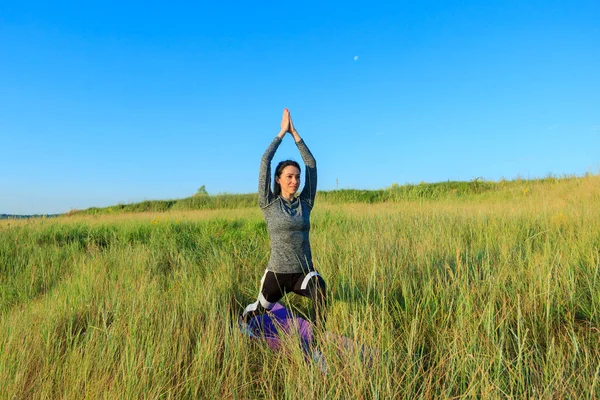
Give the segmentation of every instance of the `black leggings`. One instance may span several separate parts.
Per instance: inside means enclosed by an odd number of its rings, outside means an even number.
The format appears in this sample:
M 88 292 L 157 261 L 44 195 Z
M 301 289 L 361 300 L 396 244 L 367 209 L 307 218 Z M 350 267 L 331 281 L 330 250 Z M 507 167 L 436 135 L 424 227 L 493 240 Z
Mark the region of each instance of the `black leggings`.
M 242 315 L 243 320 L 247 320 L 254 315 L 261 314 L 266 310 L 270 310 L 286 293 L 291 292 L 310 298 L 313 302 L 313 306 L 310 317 L 313 322 L 324 326 L 325 318 L 326 296 L 326 286 L 324 280 L 316 271 L 312 271 L 307 274 L 303 273 L 275 273 L 270 271 L 266 271 L 261 280 L 261 285 L 257 301 L 247 306 Z

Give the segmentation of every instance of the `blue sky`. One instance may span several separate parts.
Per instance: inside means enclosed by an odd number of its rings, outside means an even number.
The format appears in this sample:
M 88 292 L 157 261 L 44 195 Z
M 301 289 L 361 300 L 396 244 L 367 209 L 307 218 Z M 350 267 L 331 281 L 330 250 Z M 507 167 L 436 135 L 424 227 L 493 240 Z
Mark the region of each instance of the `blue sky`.
M 299 132 L 319 162 L 319 189 L 352 188 L 375 189 L 397 184 L 482 178 L 494 180 L 600 171 L 600 1 L 466 1 L 334 2 L 202 2 L 154 4 L 150 2 L 1 2 L 0 12 L 0 214 L 51 213 L 146 200 L 188 197 L 204 184 L 210 194 L 255 192 L 261 155 L 278 131 L 282 108 L 289 107 Z M 288 158 L 300 159 L 291 137 L 286 137 L 273 162 Z

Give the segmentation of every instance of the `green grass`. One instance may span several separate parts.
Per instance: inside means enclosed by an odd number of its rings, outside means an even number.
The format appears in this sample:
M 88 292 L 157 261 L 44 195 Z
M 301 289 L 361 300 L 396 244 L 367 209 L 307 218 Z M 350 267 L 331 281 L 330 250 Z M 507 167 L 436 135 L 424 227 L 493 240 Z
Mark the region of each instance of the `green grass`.
M 327 281 L 330 304 L 327 330 L 380 351 L 370 364 L 363 361 L 357 351 L 340 352 L 333 341 L 322 345 L 330 370 L 324 375 L 315 364 L 305 362 L 299 348 L 291 343 L 278 354 L 238 334 L 235 317 L 254 298 L 269 255 L 267 230 L 257 206 L 198 211 L 171 208 L 165 212 L 117 213 L 113 215 L 73 215 L 50 219 L 0 221 L 0 383 L 0 398 L 304 398 L 447 398 L 464 396 L 478 398 L 598 398 L 600 392 L 600 176 L 494 183 L 476 189 L 472 182 L 456 188 L 450 182 L 423 189 L 395 187 L 382 191 L 389 200 L 356 193 L 331 192 L 320 194 L 313 216 L 311 236 L 315 264 Z M 309 302 L 289 294 L 285 303 L 305 311 Z
M 433 183 L 407 184 L 403 185 L 394 184 L 386 189 L 372 190 L 346 189 L 330 191 L 318 191 L 317 196 L 317 201 L 322 202 L 348 203 L 371 203 L 394 202 L 411 200 L 420 201 L 436 201 L 450 199 L 473 199 L 474 196 L 489 197 L 507 196 L 512 197 L 516 194 L 527 194 L 531 187 L 544 186 L 551 186 L 560 183 L 577 181 L 582 178 L 573 176 L 554 177 L 550 176 L 546 178 L 526 180 L 518 179 L 510 181 L 502 180 L 498 182 L 488 181 L 478 178 L 469 182 L 459 181 L 452 181 Z M 257 193 L 250 194 L 233 194 L 199 195 L 182 199 L 168 200 L 154 200 L 128 204 L 123 204 L 107 207 L 94 207 L 83 210 L 72 210 L 68 215 L 96 215 L 141 212 L 155 212 L 199 210 L 234 209 L 238 208 L 253 207 L 258 203 Z

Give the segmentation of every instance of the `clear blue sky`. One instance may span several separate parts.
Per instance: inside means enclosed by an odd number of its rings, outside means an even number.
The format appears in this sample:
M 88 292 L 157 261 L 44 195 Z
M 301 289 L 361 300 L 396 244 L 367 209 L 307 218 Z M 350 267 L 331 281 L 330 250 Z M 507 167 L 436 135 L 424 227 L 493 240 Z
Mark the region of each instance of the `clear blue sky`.
M 320 189 L 350 188 L 375 189 L 397 184 L 454 180 L 516 178 L 600 171 L 600 1 L 466 1 L 334 2 L 277 2 L 265 1 L 164 3 L 108 1 L 78 2 L 0 2 L 0 214 L 51 213 L 146 200 L 188 197 L 204 184 L 210 194 L 256 192 L 258 169 L 262 152 L 278 132 L 282 108 L 289 107 L 298 129 L 318 161 Z M 286 137 L 274 159 L 300 158 L 291 137 Z

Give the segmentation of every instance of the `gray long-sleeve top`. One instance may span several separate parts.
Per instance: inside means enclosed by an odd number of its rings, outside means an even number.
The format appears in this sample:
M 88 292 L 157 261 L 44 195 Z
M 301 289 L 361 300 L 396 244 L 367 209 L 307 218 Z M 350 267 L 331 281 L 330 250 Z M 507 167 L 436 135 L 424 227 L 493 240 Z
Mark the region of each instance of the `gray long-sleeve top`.
M 296 143 L 306 168 L 304 188 L 298 197 L 291 201 L 287 200 L 271 191 L 271 161 L 282 140 L 277 136 L 266 150 L 262 158 L 259 176 L 259 186 L 258 190 L 259 202 L 266 222 L 271 244 L 271 251 L 267 270 L 278 273 L 305 273 L 314 270 L 309 238 L 310 228 L 310 213 L 313 208 L 317 185 L 317 176 L 316 161 L 302 139 Z

